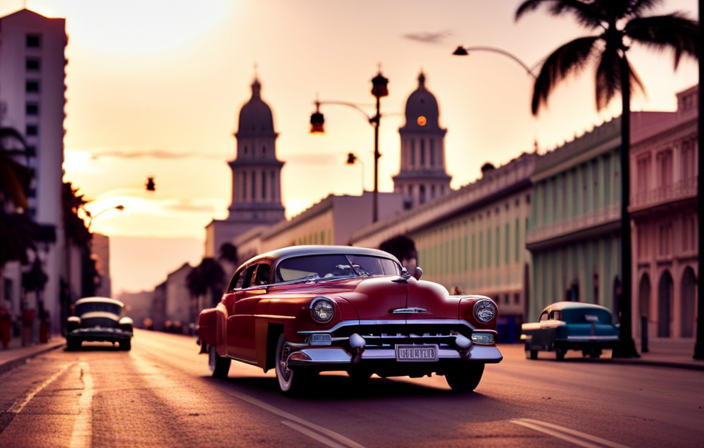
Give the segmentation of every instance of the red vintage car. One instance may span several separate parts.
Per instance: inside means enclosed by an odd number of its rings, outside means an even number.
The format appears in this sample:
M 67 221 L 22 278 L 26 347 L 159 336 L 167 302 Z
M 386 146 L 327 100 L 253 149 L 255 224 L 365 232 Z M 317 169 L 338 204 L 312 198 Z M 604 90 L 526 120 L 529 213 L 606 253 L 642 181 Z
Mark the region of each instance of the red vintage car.
M 474 390 L 480 382 L 486 363 L 499 363 L 503 358 L 496 345 L 497 335 L 495 330 L 498 308 L 488 297 L 471 295 L 452 296 L 439 284 L 419 280 L 423 272 L 419 267 L 411 276 L 393 255 L 379 250 L 344 246 L 296 246 L 273 251 L 250 259 L 235 272 L 219 305 L 200 313 L 198 330 L 203 352 L 209 353 L 209 365 L 215 378 L 227 378 L 232 359 L 258 366 L 265 370 L 275 369 L 281 391 L 285 394 L 294 394 L 321 371 L 346 371 L 354 380 L 363 381 L 375 373 L 381 377 L 396 376 L 420 377 L 434 373 L 444 376 L 453 390 Z

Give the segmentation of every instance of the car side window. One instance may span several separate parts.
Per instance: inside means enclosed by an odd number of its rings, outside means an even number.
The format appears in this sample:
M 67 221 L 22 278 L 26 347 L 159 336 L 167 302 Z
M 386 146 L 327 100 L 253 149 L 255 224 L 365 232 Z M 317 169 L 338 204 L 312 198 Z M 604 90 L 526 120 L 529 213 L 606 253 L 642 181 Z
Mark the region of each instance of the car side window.
M 547 321 L 548 319 L 548 314 L 547 312 L 545 312 L 542 314 L 541 315 L 539 320 L 542 322 L 543 321 Z
M 246 272 L 244 275 L 244 281 L 243 288 L 248 288 L 256 284 L 254 280 L 255 280 L 255 274 L 257 266 L 255 263 L 247 268 Z
M 242 275 L 244 271 L 244 267 L 243 269 L 238 270 L 233 276 L 228 286 L 227 291 L 232 291 L 236 289 L 241 289 L 243 285 L 244 280 L 244 276 Z
M 270 282 L 270 276 L 271 268 L 269 264 L 263 263 L 258 266 L 256 273 L 256 277 L 255 284 L 258 285 L 268 285 Z
M 560 320 L 561 318 L 561 311 L 557 310 L 556 310 L 551 313 L 550 319 L 555 320 Z

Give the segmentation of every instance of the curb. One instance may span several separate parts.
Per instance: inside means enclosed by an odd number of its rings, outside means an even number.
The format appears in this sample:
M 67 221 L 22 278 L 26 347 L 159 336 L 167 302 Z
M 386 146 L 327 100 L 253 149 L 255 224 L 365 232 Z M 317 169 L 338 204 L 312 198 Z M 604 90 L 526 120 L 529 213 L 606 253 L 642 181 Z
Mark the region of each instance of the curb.
M 62 343 L 48 344 L 45 346 L 39 348 L 33 352 L 17 358 L 9 360 L 5 362 L 0 364 L 0 375 L 1 375 L 22 365 L 26 363 L 30 359 L 34 357 L 56 349 L 65 346 L 65 341 L 60 342 Z

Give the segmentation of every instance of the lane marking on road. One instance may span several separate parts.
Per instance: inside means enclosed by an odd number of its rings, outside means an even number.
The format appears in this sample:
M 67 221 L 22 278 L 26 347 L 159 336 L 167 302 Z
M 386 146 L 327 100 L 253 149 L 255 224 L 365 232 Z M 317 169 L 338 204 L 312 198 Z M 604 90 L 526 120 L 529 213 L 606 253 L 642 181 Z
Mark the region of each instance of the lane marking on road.
M 329 447 L 334 448 L 346 448 L 346 446 L 337 443 L 313 431 L 299 425 L 290 421 L 285 420 L 281 422 L 281 423 L 323 444 Z
M 254 398 L 226 387 L 222 388 L 230 395 L 243 401 L 247 402 L 290 421 L 298 424 L 323 434 L 349 448 L 364 448 L 364 446 L 344 436 L 333 431 L 305 420 Z
M 11 414 L 19 414 L 23 409 L 31 400 L 37 394 L 54 381 L 69 368 L 76 364 L 75 362 L 62 366 L 57 372 L 42 383 L 21 399 L 18 400 L 13 403 L 13 405 L 5 412 Z
M 77 448 L 90 447 L 92 439 L 92 403 L 94 392 L 92 375 L 90 373 L 90 365 L 86 362 L 80 362 L 81 372 L 81 378 L 83 382 L 84 388 L 79 401 L 79 414 L 75 420 L 71 436 L 70 445 L 71 448 Z
M 524 418 L 520 419 L 509 420 L 512 423 L 517 424 L 549 435 L 572 443 L 587 448 L 601 448 L 605 446 L 612 448 L 628 448 L 627 446 L 574 430 L 550 423 L 538 420 Z M 589 443 L 585 440 L 589 440 L 598 444 Z

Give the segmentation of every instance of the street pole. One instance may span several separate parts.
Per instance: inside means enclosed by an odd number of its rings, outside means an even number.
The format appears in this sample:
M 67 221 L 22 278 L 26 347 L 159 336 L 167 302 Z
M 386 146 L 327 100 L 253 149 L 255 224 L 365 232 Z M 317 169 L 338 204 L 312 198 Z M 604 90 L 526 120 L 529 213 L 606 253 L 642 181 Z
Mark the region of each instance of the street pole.
M 379 128 L 381 115 L 380 114 L 380 97 L 376 96 L 376 114 L 374 118 L 374 178 L 373 203 L 373 209 L 372 222 L 374 223 L 378 221 L 378 162 L 380 157 L 379 148 Z
M 701 56 L 699 59 L 699 81 L 698 132 L 698 175 L 697 179 L 698 205 L 698 228 L 701 229 L 704 215 L 704 191 L 702 179 L 702 173 L 704 173 L 704 163 L 702 155 L 703 139 L 702 134 L 702 130 L 704 123 L 702 84 L 703 78 L 703 66 Z M 704 245 L 701 232 L 699 232 L 698 255 L 698 265 L 697 288 L 698 293 L 696 326 L 697 326 L 696 340 L 693 359 L 704 360 L 704 293 L 701 280 L 702 272 L 702 267 L 704 264 Z M 699 23 L 700 37 L 704 31 L 701 20 L 701 15 L 704 4 L 704 0 L 699 0 Z

